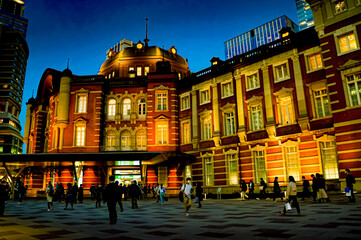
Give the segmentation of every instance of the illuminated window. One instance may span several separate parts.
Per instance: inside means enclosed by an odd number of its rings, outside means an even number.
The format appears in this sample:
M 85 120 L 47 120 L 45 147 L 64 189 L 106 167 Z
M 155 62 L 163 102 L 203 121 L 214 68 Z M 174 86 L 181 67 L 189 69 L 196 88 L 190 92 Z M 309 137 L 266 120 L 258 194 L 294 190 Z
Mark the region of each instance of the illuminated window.
M 343 53 L 356 49 L 357 49 L 357 45 L 355 35 L 354 33 L 349 33 L 351 34 L 344 35 L 340 37 L 338 37 L 340 49 L 340 52 Z
M 202 140 L 206 140 L 211 138 L 212 136 L 212 120 L 210 115 L 209 117 L 203 118 L 202 121 L 202 126 L 201 130 L 202 134 Z
M 256 73 L 248 76 L 247 77 L 247 90 L 250 90 L 255 89 L 260 87 L 260 82 L 258 78 L 258 74 Z
M 349 98 L 351 106 L 354 106 L 361 105 L 361 72 L 359 73 L 358 73 L 346 76 L 347 82 L 347 86 Z
M 75 137 L 75 146 L 85 146 L 85 130 L 86 130 L 85 126 L 76 126 Z
M 157 92 L 157 110 L 167 110 L 167 92 Z
M 190 96 L 188 95 L 184 96 L 182 96 L 181 99 L 181 110 L 185 110 L 190 109 Z
M 9 120 L 9 125 L 10 125 L 15 128 L 16 128 L 16 124 L 11 120 Z
M 336 13 L 340 13 L 346 10 L 346 8 L 345 1 L 343 0 L 342 1 L 338 1 L 334 2 L 335 11 Z
M 149 66 L 146 66 L 144 69 L 144 75 L 147 76 L 150 70 Z
M 297 145 L 292 145 L 294 146 L 286 146 L 285 149 L 285 155 L 287 170 L 287 177 L 292 176 L 293 176 L 296 181 L 299 181 L 300 179 L 300 170 L 298 158 Z
M 130 78 L 134 78 L 135 76 L 135 74 L 134 69 L 135 71 L 134 67 L 129 67 L 129 76 Z
M 222 98 L 229 97 L 229 96 L 233 96 L 233 89 L 232 82 L 228 82 L 221 85 Z
M 210 101 L 210 90 L 208 89 L 206 90 L 200 91 L 200 102 L 201 106 L 203 104 L 209 103 Z
M 75 112 L 80 113 L 86 113 L 87 109 L 87 95 L 79 95 L 81 94 L 77 95 L 77 111 Z
M 131 100 L 129 98 L 125 98 L 123 101 L 123 118 L 124 120 L 128 120 L 130 119 L 131 111 Z
M 275 82 L 286 80 L 290 78 L 288 70 L 288 66 L 287 63 L 285 63 L 274 67 L 274 72 Z
M 192 173 L 191 175 L 192 171 L 191 172 L 192 168 L 191 165 L 186 165 L 185 170 L 185 179 L 190 178 L 192 178 Z
M 137 149 L 138 151 L 142 151 L 146 150 L 147 145 L 147 141 L 146 132 L 143 130 L 139 130 L 137 133 Z
M 141 118 L 142 117 L 146 115 L 146 101 L 143 97 L 142 99 L 139 99 L 138 102 L 138 114 Z
M 113 119 L 115 118 L 116 110 L 116 100 L 114 99 L 110 99 L 108 102 L 108 119 Z
M 142 76 L 142 67 L 137 67 L 137 76 Z
M 213 186 L 214 184 L 214 175 L 213 162 L 211 157 L 205 157 L 204 160 L 205 178 L 205 185 L 208 186 Z
M 265 151 L 263 150 L 254 150 L 253 149 L 252 154 L 254 165 L 255 177 L 255 181 L 256 183 L 260 183 L 260 178 L 263 178 L 263 180 L 267 181 L 267 174 L 265 160 Z
M 250 130 L 253 131 L 261 129 L 263 129 L 263 123 L 262 110 L 261 105 L 253 105 L 251 106 L 250 107 Z
M 319 69 L 323 67 L 322 61 L 321 54 L 318 54 L 314 55 L 308 57 L 309 66 L 309 70 L 315 70 Z
M 186 144 L 191 143 L 191 129 L 190 122 L 188 121 L 186 122 L 182 122 L 181 129 L 182 144 Z
M 339 177 L 338 163 L 337 158 L 336 149 L 334 141 L 324 141 L 320 143 L 321 154 L 323 167 L 325 178 L 326 179 L 338 179 Z
M 291 124 L 295 122 L 295 118 L 293 105 L 291 96 L 286 96 L 288 97 L 278 98 L 278 103 L 279 121 L 280 121 L 279 124 L 282 125 Z
M 330 110 L 328 98 L 326 88 L 322 89 L 316 90 L 314 92 L 314 98 L 316 114 L 317 118 L 325 117 L 330 115 Z
M 156 145 L 161 145 L 168 144 L 168 122 L 160 122 L 156 123 Z
M 131 150 L 131 133 L 127 130 L 126 130 L 122 132 L 121 137 L 121 150 L 124 151 Z
M 112 131 L 111 131 L 107 133 L 106 146 L 108 150 L 114 150 L 115 144 L 115 133 Z
M 224 117 L 225 131 L 225 135 L 232 135 L 236 133 L 235 120 L 234 113 L 232 112 L 228 112 L 230 113 L 224 113 Z
M 239 184 L 238 179 L 238 167 L 236 154 L 226 154 L 227 164 L 228 170 L 228 174 L 229 184 L 232 185 L 237 185 Z

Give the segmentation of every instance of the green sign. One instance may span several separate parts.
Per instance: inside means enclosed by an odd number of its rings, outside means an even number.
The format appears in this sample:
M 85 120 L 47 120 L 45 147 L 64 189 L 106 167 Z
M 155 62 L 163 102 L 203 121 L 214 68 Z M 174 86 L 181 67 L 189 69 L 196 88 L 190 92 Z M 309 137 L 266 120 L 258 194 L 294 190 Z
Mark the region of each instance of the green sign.
M 134 161 L 116 161 L 116 164 L 114 165 L 119 166 L 140 166 L 140 161 L 138 160 Z
M 128 179 L 141 179 L 141 175 L 115 175 L 115 179 L 125 180 Z

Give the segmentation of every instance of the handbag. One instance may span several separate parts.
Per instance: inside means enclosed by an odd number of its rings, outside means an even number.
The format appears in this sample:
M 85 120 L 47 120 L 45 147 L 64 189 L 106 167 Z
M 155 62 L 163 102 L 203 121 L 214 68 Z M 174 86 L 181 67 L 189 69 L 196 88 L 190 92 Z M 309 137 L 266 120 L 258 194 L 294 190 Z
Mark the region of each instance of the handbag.
M 259 190 L 261 190 L 261 192 L 264 188 L 264 186 L 259 186 Z
M 290 211 L 292 209 L 290 204 L 288 201 L 285 205 L 285 207 L 286 211 Z
M 346 186 L 345 191 L 347 197 L 351 197 L 351 192 L 349 187 L 347 187 Z
M 195 198 L 195 203 L 199 203 L 199 197 L 197 195 Z

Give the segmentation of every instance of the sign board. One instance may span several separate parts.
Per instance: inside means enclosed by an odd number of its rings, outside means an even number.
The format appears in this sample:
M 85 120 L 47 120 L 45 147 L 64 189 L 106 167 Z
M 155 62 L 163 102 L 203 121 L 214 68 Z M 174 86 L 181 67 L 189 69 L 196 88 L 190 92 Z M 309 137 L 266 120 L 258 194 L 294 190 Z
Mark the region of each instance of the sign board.
M 134 160 L 136 161 L 116 161 L 115 165 L 118 166 L 140 166 L 140 161 L 138 160 Z

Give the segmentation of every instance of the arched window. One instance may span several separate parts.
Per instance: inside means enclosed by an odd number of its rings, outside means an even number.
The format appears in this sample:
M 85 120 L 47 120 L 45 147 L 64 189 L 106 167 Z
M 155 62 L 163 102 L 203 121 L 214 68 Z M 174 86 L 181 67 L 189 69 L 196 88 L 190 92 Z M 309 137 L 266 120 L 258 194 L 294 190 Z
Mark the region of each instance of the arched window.
M 147 142 L 146 133 L 144 130 L 139 130 L 137 133 L 137 139 L 136 137 L 137 143 L 137 150 L 140 151 L 145 151 L 147 146 Z
M 116 100 L 114 99 L 110 99 L 108 102 L 108 119 L 113 119 L 115 118 L 116 108 Z
M 127 98 L 123 100 L 123 119 L 130 119 L 131 109 L 131 100 L 128 98 Z
M 115 132 L 113 131 L 109 131 L 108 133 L 107 131 L 106 147 L 106 148 L 108 151 L 115 150 L 114 147 L 115 149 Z
M 140 118 L 145 117 L 146 113 L 146 101 L 143 97 L 142 99 L 139 99 L 138 102 L 138 114 Z
M 131 150 L 131 133 L 127 130 L 126 130 L 122 132 L 121 137 L 121 150 L 124 151 Z

